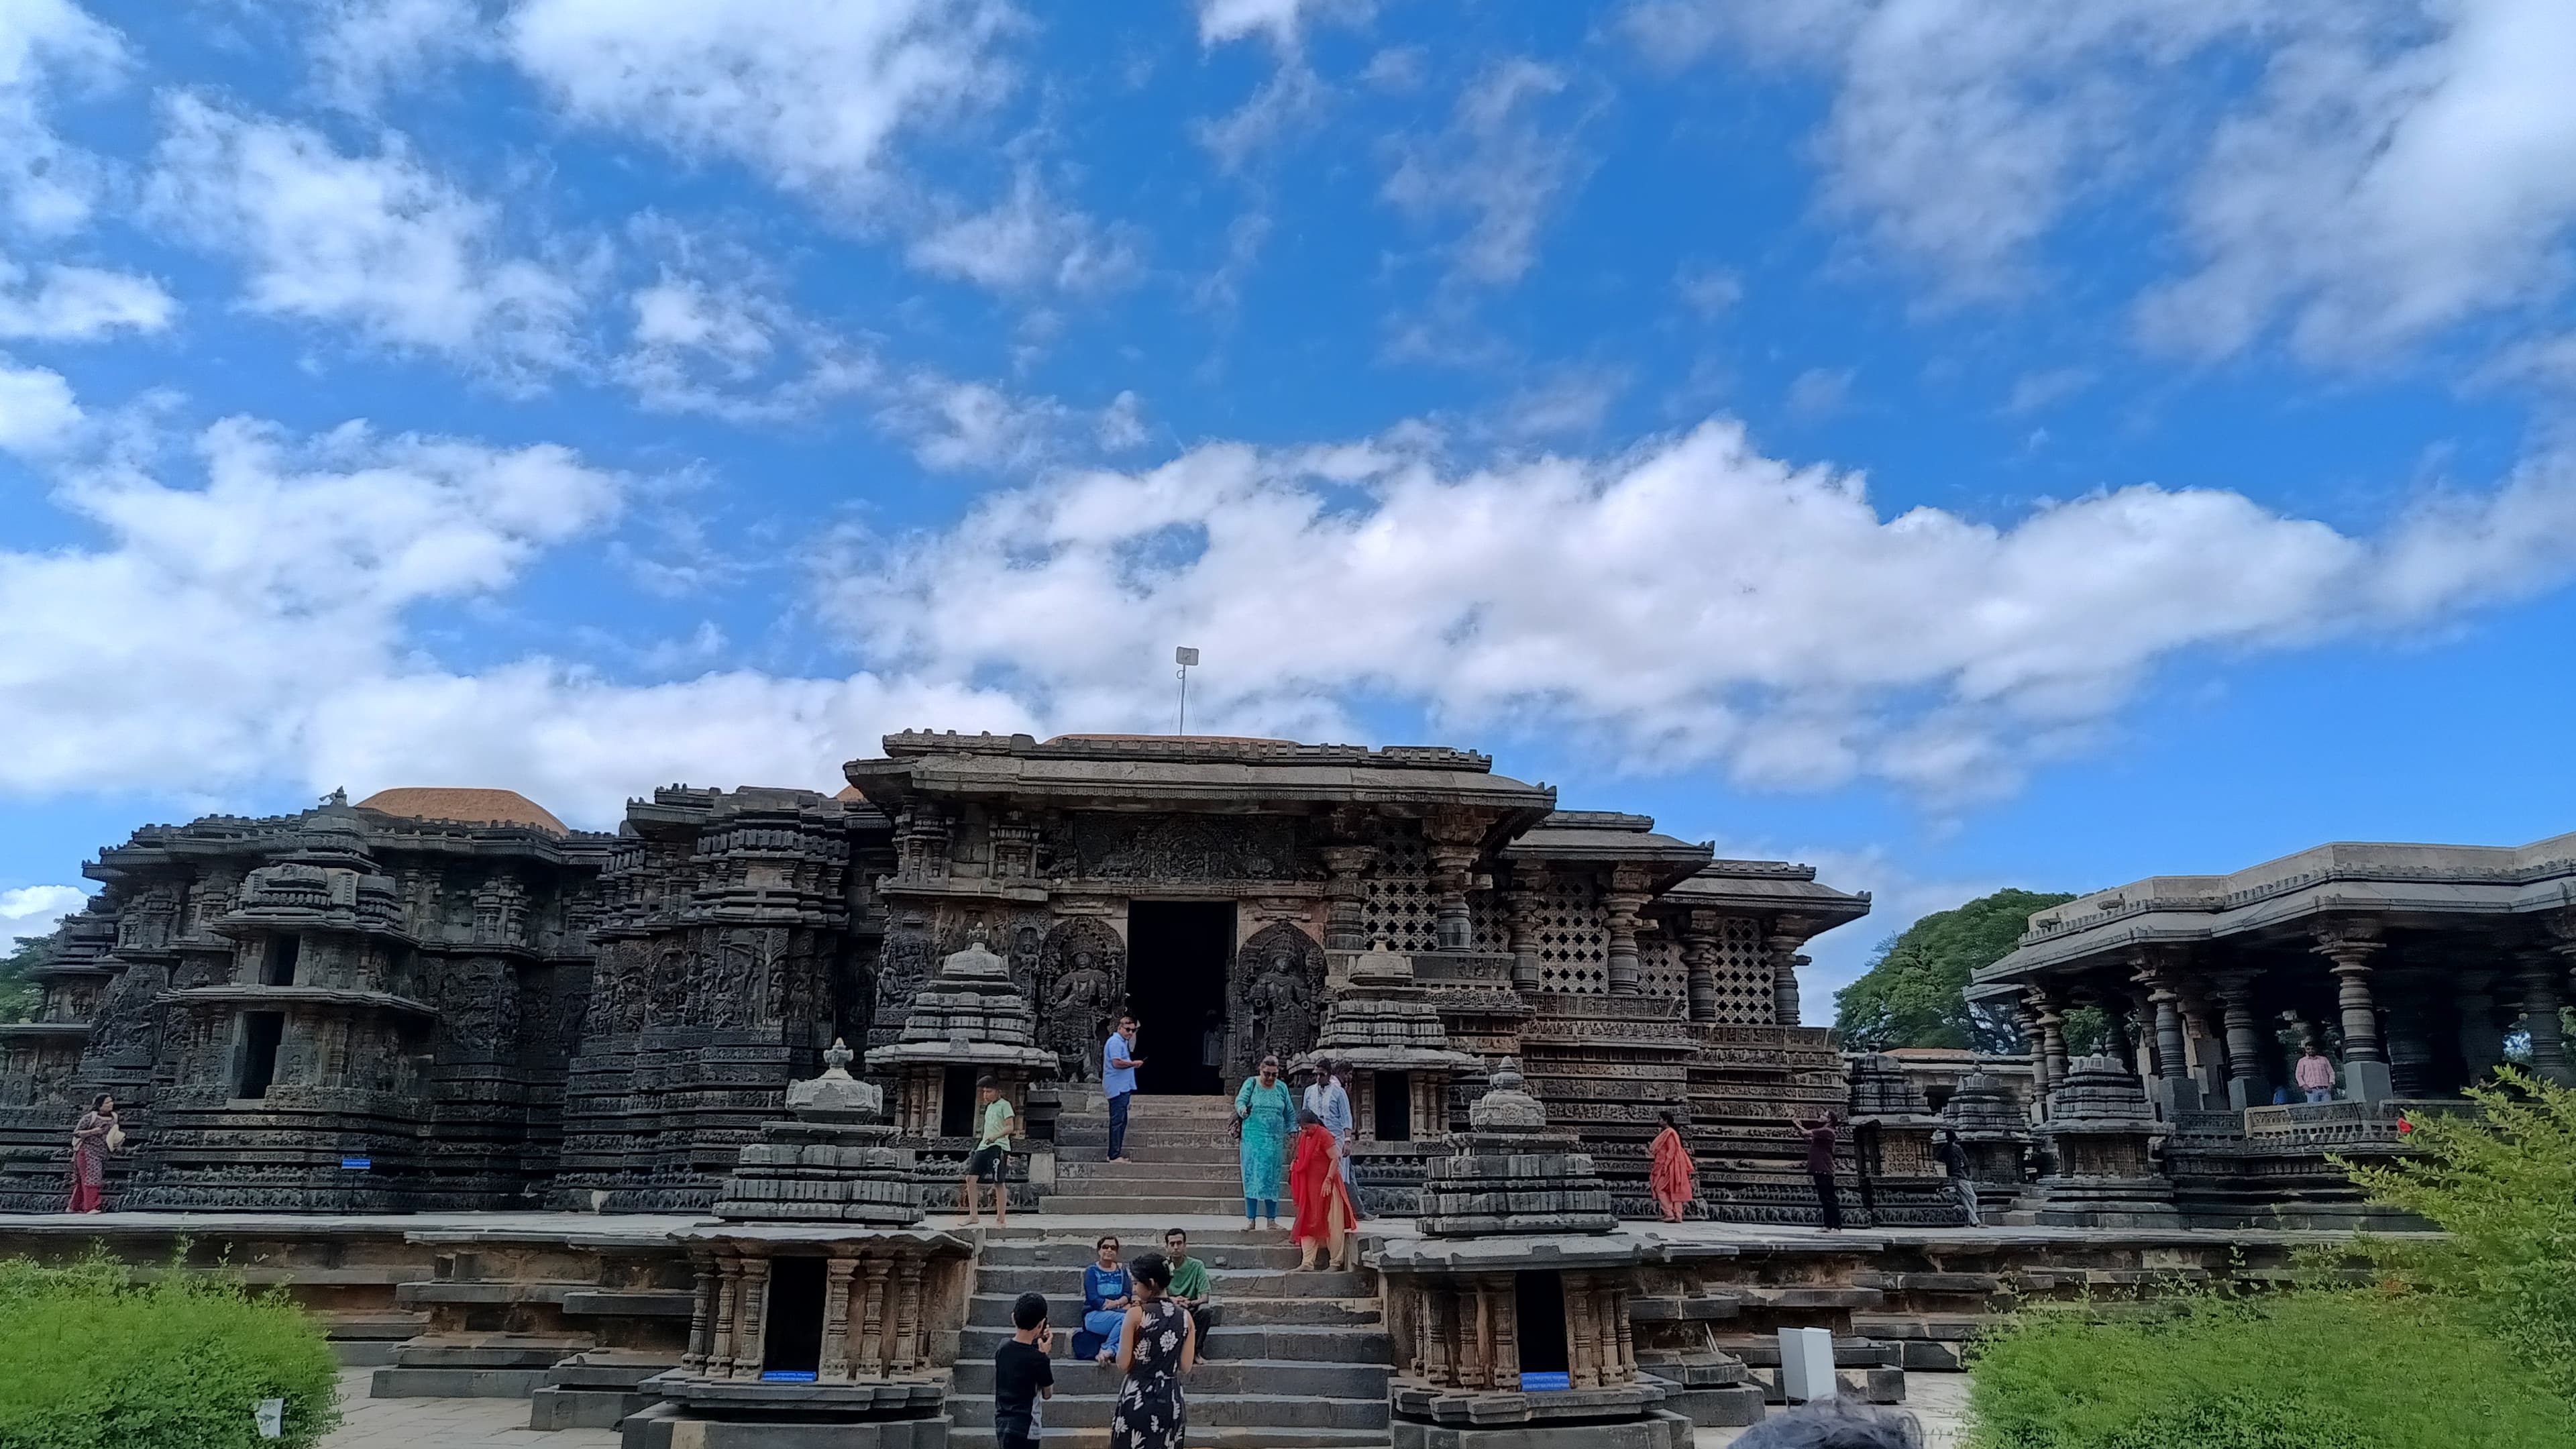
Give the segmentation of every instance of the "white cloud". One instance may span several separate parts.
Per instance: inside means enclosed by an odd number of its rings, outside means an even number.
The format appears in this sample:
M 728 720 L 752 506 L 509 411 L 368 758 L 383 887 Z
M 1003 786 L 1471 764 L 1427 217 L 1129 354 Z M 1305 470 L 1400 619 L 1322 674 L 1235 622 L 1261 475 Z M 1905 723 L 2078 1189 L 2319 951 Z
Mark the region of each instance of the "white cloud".
M 321 91 L 335 105 L 360 113 L 372 109 L 382 92 L 418 82 L 451 59 L 490 51 L 492 44 L 476 0 L 341 0 L 323 5 L 320 26 L 310 45 Z
M 1515 394 L 1502 405 L 1498 430 L 1506 435 L 1523 439 L 1588 434 L 1598 430 L 1611 408 L 1630 385 L 1627 373 L 1616 368 L 1570 368 Z
M 96 158 L 61 141 L 46 122 L 45 101 L 58 76 L 76 83 L 98 83 L 119 73 L 128 59 L 119 35 L 68 0 L 0 0 L 0 203 L 15 226 L 40 234 L 73 231 L 86 221 L 94 205 L 100 178 Z
M 1802 1024 L 1824 1026 L 1834 1023 L 1835 994 L 1863 975 L 1879 945 L 1929 914 L 1950 909 L 2009 885 L 2045 890 L 2052 884 L 1927 876 L 1896 859 L 1885 847 L 1872 845 L 1855 848 L 1810 844 L 1784 847 L 1768 842 L 1738 842 L 1720 838 L 1717 853 L 1720 858 L 1764 860 L 1783 859 L 1816 866 L 1818 881 L 1842 890 L 1870 892 L 1870 914 L 1812 939 L 1801 949 L 1811 960 L 1799 973 Z
M 0 355 L 0 452 L 34 455 L 47 453 L 64 444 L 84 418 L 69 385 L 61 375 L 48 369 L 16 366 L 4 355 Z
M 1513 59 L 1491 68 L 1460 95 L 1451 123 L 1440 136 L 1405 144 L 1380 193 L 1388 202 L 1423 219 L 1464 212 L 1469 224 L 1451 252 L 1455 276 L 1491 286 L 1515 283 L 1535 261 L 1539 234 L 1561 193 L 1579 183 L 1588 165 L 1572 143 L 1577 126 L 1539 112 L 1568 86 L 1562 71 L 1527 59 Z
M 1051 198 L 1033 171 L 1022 167 L 1009 194 L 988 211 L 953 218 L 916 236 L 907 249 L 907 259 L 914 268 L 1004 292 L 1047 289 L 1076 294 L 1110 290 L 1132 279 L 1137 267 L 1132 241 L 1102 227 L 1094 219 Z
M 88 267 L 56 264 L 45 267 L 41 282 L 30 286 L 27 271 L 0 257 L 0 339 L 91 340 L 121 329 L 149 333 L 166 329 L 178 310 L 177 302 L 152 278 Z
M 1748 783 L 1820 788 L 1871 775 L 1938 797 L 2008 790 L 2031 759 L 2075 747 L 2103 726 L 2155 665 L 2180 652 L 2280 649 L 2351 631 L 2407 630 L 2565 579 L 2576 564 L 2576 469 L 2536 461 L 2493 494 L 2436 499 L 2374 538 L 2278 515 L 2237 494 L 2134 486 L 2046 507 L 2002 528 L 1926 508 L 1882 519 L 1855 476 L 1761 457 L 1725 422 L 1619 454 L 1452 471 L 1409 442 L 1303 453 L 1208 445 L 1145 473 L 1083 472 L 988 496 L 951 531 L 872 543 L 839 561 L 826 606 L 878 663 L 931 678 L 1008 678 L 1043 713 L 1104 728 L 1150 724 L 1154 661 L 1183 635 L 1209 650 L 1208 727 L 1260 733 L 1343 727 L 1361 699 L 1418 700 L 1444 730 L 1524 725 L 1579 729 L 1640 769 L 1718 760 Z
M 1731 311 L 1743 298 L 1744 288 L 1741 276 L 1730 269 L 1714 267 L 1688 267 L 1677 275 L 1675 285 L 1685 302 L 1704 318 L 1714 318 Z
M 1803 371 L 1793 378 L 1784 398 L 1786 409 L 1792 417 L 1802 421 L 1817 421 L 1839 413 L 1849 405 L 1851 387 L 1857 372 L 1850 368 L 1833 369 L 1811 368 Z
M 121 462 L 106 462 L 65 474 L 56 499 L 105 535 L 103 547 L 0 553 L 0 782 L 0 790 L 171 789 L 170 760 L 181 759 L 210 786 L 247 777 L 293 757 L 315 696 L 387 673 L 402 656 L 402 615 L 425 601 L 479 598 L 511 585 L 540 551 L 595 527 L 619 507 L 621 481 L 552 446 L 506 451 L 441 438 L 375 436 L 356 424 L 301 444 L 238 419 L 211 427 L 198 442 L 207 473 L 203 488 L 170 487 Z
M 2002 411 L 2017 416 L 2044 410 L 2084 391 L 2096 381 L 2096 373 L 2082 366 L 2031 371 L 2016 378 Z
M 1007 94 L 1013 79 L 995 44 L 1021 22 L 1009 6 L 990 0 L 899 0 L 820 6 L 777 0 L 523 0 L 504 26 L 509 54 L 571 117 L 586 124 L 634 132 L 685 157 L 739 161 L 781 188 L 849 209 L 863 209 L 880 197 L 896 137 L 904 130 L 983 109 Z
M 444 354 L 505 377 L 522 376 L 569 362 L 580 295 L 564 274 L 540 261 L 508 254 L 496 212 L 425 168 L 395 136 L 374 156 L 345 156 L 314 129 L 227 112 L 194 95 L 172 99 L 150 191 L 156 212 L 195 239 L 238 257 L 248 271 L 244 306 L 259 312 L 346 325 L 380 345 Z
M 2478 0 L 2319 26 L 2288 41 L 2271 58 L 2259 106 L 2222 123 L 2186 198 L 2184 234 L 2203 260 L 2197 272 L 2144 298 L 2139 323 L 2149 343 L 2212 356 L 2237 352 L 2282 319 L 2294 345 L 2310 359 L 2333 362 L 2382 354 L 2469 318 L 2530 308 L 2563 295 L 2571 274 L 2566 250 L 2576 210 L 2576 8 L 2558 0 Z
M 56 499 L 100 532 L 95 547 L 0 553 L 0 796 L 116 791 L 221 795 L 294 779 L 318 789 L 471 782 L 519 789 L 578 824 L 609 826 L 640 780 L 836 786 L 836 767 L 884 731 L 916 725 L 1031 729 L 1035 717 L 1005 695 L 957 684 L 869 675 L 799 680 L 737 669 L 655 686 L 617 683 L 581 665 L 538 655 L 462 674 L 430 659 L 412 629 L 423 605 L 500 605 L 546 552 L 596 532 L 620 510 L 631 485 L 554 446 L 502 450 L 452 439 L 378 436 L 355 424 L 305 441 L 238 419 L 209 429 L 199 441 L 208 474 L 202 487 L 172 487 L 114 461 L 64 475 Z M 653 668 L 684 667 L 724 641 L 707 631 L 648 651 Z
M 873 356 L 805 320 L 756 281 L 717 281 L 665 269 L 659 281 L 636 290 L 628 297 L 634 318 L 627 348 L 612 362 L 612 371 L 647 406 L 664 412 L 697 413 L 746 424 L 802 418 L 835 399 L 869 393 L 883 386 L 883 371 Z
M 11 889 L 0 889 L 0 954 L 6 954 L 23 938 L 49 934 L 60 917 L 82 909 L 89 898 L 79 888 L 67 885 L 37 885 Z
M 1107 407 L 1095 412 L 1078 409 L 1051 397 L 1018 396 L 986 383 L 960 380 L 922 369 L 889 379 L 878 415 L 880 426 L 906 443 L 923 466 L 939 471 L 1023 472 L 1040 469 L 1088 452 L 1125 450 L 1143 440 L 1138 402 L 1132 392 L 1120 392 Z
M 2148 288 L 2136 309 L 2139 337 L 2150 346 L 2216 358 L 2250 347 L 2280 325 L 2310 361 L 2363 365 L 2464 321 L 2526 314 L 2566 294 L 2570 229 L 2576 229 L 2576 88 L 2565 79 L 2576 44 L 2576 11 L 2561 0 L 2398 0 L 2367 6 L 2320 0 L 2094 0 L 2075 6 L 1982 0 L 1824 0 L 1808 5 L 1754 6 L 1727 0 L 1649 0 L 1624 12 L 1623 26 L 1653 64 L 1684 65 L 1721 48 L 1829 76 L 1833 100 L 1814 141 L 1826 216 L 1862 222 L 1882 250 L 1925 272 L 1943 301 L 2029 293 L 2042 271 L 2042 247 L 2079 208 L 2119 206 L 2125 229 L 2179 219 L 2178 250 L 2197 259 L 2185 276 Z

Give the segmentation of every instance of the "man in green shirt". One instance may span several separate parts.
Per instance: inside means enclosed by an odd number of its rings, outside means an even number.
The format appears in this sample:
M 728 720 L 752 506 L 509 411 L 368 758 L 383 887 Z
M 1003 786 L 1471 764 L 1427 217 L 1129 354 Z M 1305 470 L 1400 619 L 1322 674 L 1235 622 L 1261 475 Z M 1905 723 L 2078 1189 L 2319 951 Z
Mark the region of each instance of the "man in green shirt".
M 1165 1234 L 1166 1258 L 1171 1270 L 1171 1279 L 1166 1295 L 1180 1303 L 1191 1316 L 1198 1360 L 1208 1357 L 1210 1346 L 1210 1331 L 1217 1325 L 1219 1310 L 1211 1301 L 1207 1269 L 1204 1261 L 1190 1255 L 1186 1231 L 1174 1227 Z
M 1016 1129 L 1014 1110 L 995 1079 L 987 1075 L 977 1082 L 981 1124 L 977 1147 L 968 1157 L 962 1189 L 966 1226 L 979 1225 L 980 1215 L 976 1185 L 979 1181 L 991 1184 L 996 1225 L 1007 1227 L 1007 1154 Z

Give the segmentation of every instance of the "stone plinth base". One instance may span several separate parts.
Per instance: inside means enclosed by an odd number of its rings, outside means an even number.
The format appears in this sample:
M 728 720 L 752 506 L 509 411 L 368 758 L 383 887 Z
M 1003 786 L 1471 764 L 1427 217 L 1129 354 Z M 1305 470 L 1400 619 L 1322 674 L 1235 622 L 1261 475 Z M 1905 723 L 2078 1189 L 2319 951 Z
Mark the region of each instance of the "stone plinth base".
M 1552 1421 L 1500 1427 L 1479 1427 L 1424 1423 L 1398 1418 L 1389 1426 L 1392 1449 L 1690 1449 L 1694 1433 L 1693 1421 L 1680 1414 L 1656 1409 L 1643 1418 L 1619 1422 Z
M 765 1419 L 746 1420 L 701 1418 L 678 1406 L 665 1403 L 625 1419 L 621 1430 L 620 1449 L 948 1449 L 950 1426 L 947 1418 L 847 1422 Z
M 605 1348 L 579 1354 L 556 1363 L 547 1372 L 545 1386 L 531 1393 L 530 1429 L 540 1431 L 579 1427 L 614 1428 L 627 1416 L 659 1402 L 663 1395 L 640 1388 L 643 1382 L 677 1366 L 671 1357 Z
M 2125 1178 L 2085 1177 L 2042 1177 L 2035 1186 L 2032 1216 L 2036 1224 L 2046 1226 L 2129 1228 L 2179 1228 L 2181 1224 L 2172 1181 L 2162 1176 Z

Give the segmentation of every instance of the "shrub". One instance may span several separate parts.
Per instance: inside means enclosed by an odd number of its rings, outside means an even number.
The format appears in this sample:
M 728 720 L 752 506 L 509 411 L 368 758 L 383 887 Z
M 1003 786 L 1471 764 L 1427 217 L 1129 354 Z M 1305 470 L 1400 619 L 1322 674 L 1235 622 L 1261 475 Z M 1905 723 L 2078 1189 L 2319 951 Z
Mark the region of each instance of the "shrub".
M 2425 1242 L 2375 1241 L 2380 1260 L 2424 1287 L 2453 1299 L 2461 1313 L 2513 1345 L 2526 1361 L 2550 1376 L 2560 1392 L 2576 1399 L 2576 1090 L 2553 1086 L 2507 1068 L 2498 1085 L 2470 1089 L 2481 1111 L 2477 1116 L 2431 1116 L 2413 1123 L 2408 1140 L 2422 1155 L 2385 1166 L 2345 1166 L 2372 1199 L 2418 1214 L 2447 1231 L 2447 1240 Z
M 336 1424 L 336 1361 L 318 1329 L 281 1295 L 251 1296 L 235 1281 L 176 1270 L 145 1287 L 128 1286 L 124 1269 L 102 1257 L 66 1269 L 42 1268 L 22 1260 L 0 1264 L 0 1449 L 254 1449 L 303 1449 Z M 253 1406 L 271 1396 L 285 1399 L 284 1438 L 258 1438 Z
M 2576 1442 L 2576 1413 L 2500 1343 L 2452 1317 L 2440 1299 L 2371 1290 L 2299 1289 L 2261 1300 L 2194 1295 L 2167 1319 L 2105 1322 L 2067 1310 L 2026 1313 L 1981 1345 L 1972 1363 L 1970 1444 L 1977 1449 L 2466 1449 L 2562 1449 Z

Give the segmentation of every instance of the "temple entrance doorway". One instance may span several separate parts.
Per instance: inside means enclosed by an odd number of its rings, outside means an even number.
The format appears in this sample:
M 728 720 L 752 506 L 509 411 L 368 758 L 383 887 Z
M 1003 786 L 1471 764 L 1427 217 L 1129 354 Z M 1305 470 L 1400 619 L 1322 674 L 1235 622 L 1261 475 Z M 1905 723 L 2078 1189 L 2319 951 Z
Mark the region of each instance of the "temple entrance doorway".
M 1235 908 L 1233 902 L 1134 901 L 1129 906 L 1128 1004 L 1139 1023 L 1138 1091 L 1150 1094 L 1214 1094 L 1222 1091 L 1221 1055 L 1207 1051 L 1207 1033 L 1217 1032 L 1220 1052 L 1226 1019 L 1226 987 L 1235 941 Z

